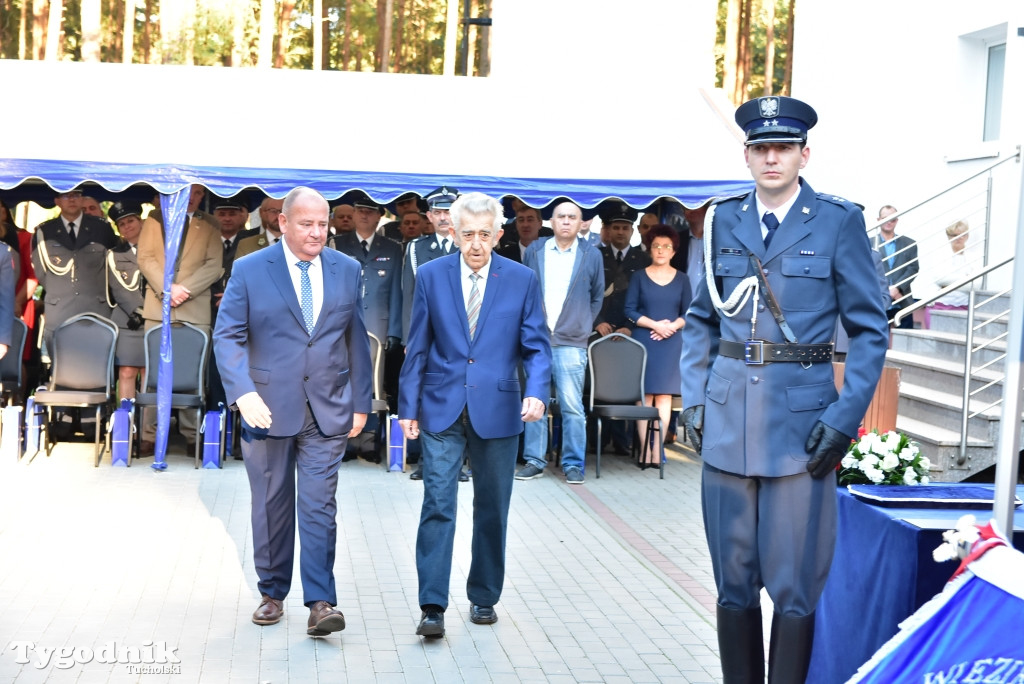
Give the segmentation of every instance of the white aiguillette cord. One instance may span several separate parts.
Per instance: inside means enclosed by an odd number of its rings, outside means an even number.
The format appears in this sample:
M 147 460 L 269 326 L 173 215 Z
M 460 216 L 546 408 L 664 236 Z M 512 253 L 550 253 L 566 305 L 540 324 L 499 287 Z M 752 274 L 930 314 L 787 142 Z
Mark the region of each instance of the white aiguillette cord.
M 721 297 L 716 286 L 713 265 L 712 229 L 716 205 L 712 203 L 706 214 L 704 224 L 704 239 L 703 244 L 705 264 L 705 279 L 713 304 L 720 314 L 729 317 L 733 317 L 739 313 L 753 293 L 754 302 L 756 302 L 759 292 L 759 284 L 757 276 L 748 276 L 741 281 L 724 302 Z M 751 337 L 753 338 L 756 327 L 757 308 L 756 304 L 752 306 L 751 323 Z

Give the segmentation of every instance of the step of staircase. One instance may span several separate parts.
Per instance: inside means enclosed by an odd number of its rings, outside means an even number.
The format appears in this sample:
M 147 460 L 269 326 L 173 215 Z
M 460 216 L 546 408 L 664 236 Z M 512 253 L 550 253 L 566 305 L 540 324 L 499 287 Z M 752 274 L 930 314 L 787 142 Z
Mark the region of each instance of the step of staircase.
M 901 351 L 962 362 L 966 355 L 966 338 L 963 333 L 939 330 L 906 329 L 892 336 L 892 348 Z M 998 362 L 1006 355 L 1006 340 L 977 335 L 972 341 L 975 350 L 972 360 L 973 367 L 977 368 L 985 363 Z
M 893 348 L 887 354 L 887 363 L 901 368 L 901 381 L 957 396 L 962 395 L 964 378 L 964 360 L 956 360 L 904 351 Z M 989 403 L 1002 397 L 1002 385 L 1003 369 L 1000 363 L 989 368 L 976 372 L 971 384 L 972 391 L 980 390 L 975 396 L 975 400 L 983 403 Z M 993 383 L 984 389 L 980 388 Z M 896 343 L 894 334 L 894 347 Z
M 928 424 L 945 428 L 958 433 L 960 431 L 962 395 L 944 392 L 901 380 L 900 391 L 899 414 Z M 998 434 L 998 426 L 1001 418 L 1001 414 L 998 407 L 985 408 L 987 404 L 972 400 L 972 411 L 979 411 L 984 408 L 978 415 L 968 420 L 968 436 L 982 440 L 994 440 Z
M 966 460 L 962 464 L 958 462 L 960 457 L 960 435 L 959 428 L 953 430 L 901 415 L 897 417 L 896 428 L 918 444 L 921 451 L 931 462 L 931 480 L 937 482 L 959 482 L 973 474 L 992 466 L 995 462 L 995 445 L 991 441 L 972 438 L 968 438 Z
M 930 315 L 931 330 L 943 332 L 954 332 L 962 335 L 966 334 L 968 316 L 966 310 L 933 310 Z M 1007 310 L 1009 306 L 1007 303 L 1005 308 L 976 314 L 974 322 L 975 335 L 991 338 L 1006 334 L 1008 321 L 996 315 Z

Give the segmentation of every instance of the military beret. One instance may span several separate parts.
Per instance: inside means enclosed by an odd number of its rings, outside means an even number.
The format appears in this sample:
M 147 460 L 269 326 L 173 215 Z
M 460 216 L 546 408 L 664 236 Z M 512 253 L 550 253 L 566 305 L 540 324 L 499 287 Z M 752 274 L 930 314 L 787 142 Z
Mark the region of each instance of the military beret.
M 805 143 L 807 139 L 807 131 L 817 123 L 817 115 L 813 108 L 801 101 L 793 98 L 781 96 L 768 96 L 754 99 L 746 102 L 738 107 L 735 114 L 735 121 L 746 133 L 746 145 L 767 142 L 790 142 Z
M 116 223 L 122 218 L 133 215 L 142 218 L 142 208 L 139 204 L 131 202 L 124 202 L 118 201 L 111 205 L 108 210 L 108 217 Z
M 449 209 L 459 195 L 457 188 L 450 188 L 446 186 L 442 186 L 427 194 L 425 199 L 430 209 Z
M 598 214 L 603 224 L 609 224 L 616 221 L 625 221 L 630 223 L 634 223 L 638 217 L 638 211 L 627 204 L 619 200 L 607 200 L 598 206 Z

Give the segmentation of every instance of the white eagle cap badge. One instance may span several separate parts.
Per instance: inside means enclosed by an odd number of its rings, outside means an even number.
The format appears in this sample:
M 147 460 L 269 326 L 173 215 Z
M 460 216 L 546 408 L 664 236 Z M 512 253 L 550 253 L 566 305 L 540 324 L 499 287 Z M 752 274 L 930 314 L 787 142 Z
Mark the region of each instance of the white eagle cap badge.
M 779 100 L 775 97 L 763 97 L 758 100 L 759 108 L 761 116 L 771 118 L 777 116 L 779 111 Z

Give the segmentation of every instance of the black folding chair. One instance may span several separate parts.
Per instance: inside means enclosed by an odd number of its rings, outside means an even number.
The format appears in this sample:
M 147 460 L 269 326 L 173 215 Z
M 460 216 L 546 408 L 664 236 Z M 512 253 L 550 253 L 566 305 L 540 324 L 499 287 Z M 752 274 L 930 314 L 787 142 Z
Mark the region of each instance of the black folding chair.
M 13 398 L 13 403 L 19 403 L 21 398 L 22 373 L 23 365 L 22 361 L 28 330 L 27 326 L 21 318 L 14 318 L 12 322 L 11 343 L 5 355 L 0 361 L 0 391 L 5 397 L 9 396 Z
M 46 406 L 47 412 L 46 428 L 43 435 L 45 451 L 48 457 L 53 450 L 52 407 L 95 407 L 95 466 L 98 467 L 102 454 L 100 438 L 104 413 L 111 403 L 114 381 L 114 355 L 118 333 L 117 325 L 100 315 L 85 313 L 70 318 L 54 331 L 50 353 L 52 364 L 49 385 L 36 391 L 34 397 L 37 406 Z
M 384 360 L 383 347 L 379 338 L 372 333 L 368 333 L 370 344 L 371 361 L 373 365 L 373 396 L 371 410 L 378 415 L 378 432 L 377 439 L 378 453 L 386 469 L 389 468 L 388 455 L 388 450 L 390 443 L 390 431 L 389 408 L 384 387 Z
M 171 409 L 195 410 L 197 431 L 201 425 L 206 404 L 205 391 L 206 375 L 210 346 L 209 337 L 203 330 L 187 322 L 174 322 L 171 327 L 171 336 L 173 367 L 173 378 L 171 392 Z M 156 406 L 162 329 L 162 323 L 146 331 L 144 338 L 144 347 L 146 360 L 144 385 L 136 397 L 136 413 L 138 421 L 136 454 L 140 453 L 142 436 L 143 406 Z M 200 468 L 202 441 L 197 434 L 195 442 L 195 467 Z
M 601 444 L 601 417 L 617 420 L 648 420 L 647 428 L 639 454 L 641 462 L 646 461 L 646 456 L 654 431 L 658 431 L 659 437 L 664 434 L 660 413 L 656 407 L 644 405 L 644 378 L 647 354 L 645 346 L 633 339 L 620 333 L 612 333 L 591 343 L 588 348 L 588 360 L 591 391 L 589 403 L 590 412 L 596 421 L 596 476 L 600 478 Z M 664 449 L 662 445 L 659 462 L 660 478 L 664 478 Z M 634 441 L 633 450 L 634 458 L 638 452 Z

